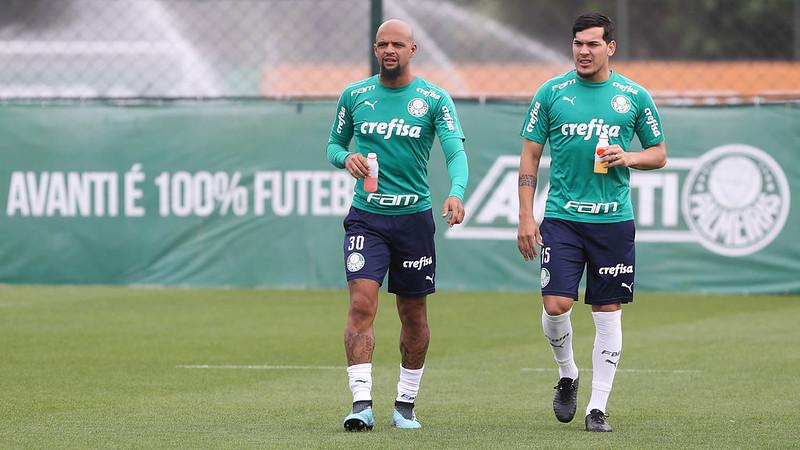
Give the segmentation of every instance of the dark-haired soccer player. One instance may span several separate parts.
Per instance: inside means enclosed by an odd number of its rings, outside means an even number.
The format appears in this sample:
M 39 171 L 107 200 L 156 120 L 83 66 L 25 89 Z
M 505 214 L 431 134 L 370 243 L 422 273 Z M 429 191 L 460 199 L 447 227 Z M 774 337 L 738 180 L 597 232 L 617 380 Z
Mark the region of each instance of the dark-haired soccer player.
M 541 245 L 541 290 L 543 298 L 542 325 L 560 371 L 553 404 L 556 417 L 560 422 L 570 422 L 575 416 L 579 373 L 573 357 L 570 315 L 573 303 L 578 297 L 578 286 L 585 268 L 587 273 L 585 302 L 591 305 L 596 332 L 592 357 L 592 395 L 586 410 L 585 427 L 586 431 L 613 431 L 607 419 L 606 407 L 622 349 L 621 304 L 633 301 L 635 256 L 633 211 L 630 197 L 629 168 L 645 170 L 662 168 L 666 163 L 666 145 L 659 115 L 651 97 L 643 87 L 609 68 L 609 58 L 615 53 L 614 22 L 599 12 L 579 16 L 573 26 L 572 47 L 575 69 L 543 83 L 534 97 L 522 127 L 523 144 L 519 172 L 519 209 L 518 248 L 525 260 L 536 258 L 536 244 Z M 551 153 L 550 184 L 541 231 L 532 213 L 539 161 L 545 144 L 549 140 Z M 607 173 L 594 173 L 595 148 L 601 135 L 608 136 L 609 144 L 601 159 L 608 167 Z M 643 150 L 638 152 L 627 151 L 634 134 L 639 137 Z
M 352 411 L 344 420 L 344 428 L 350 432 L 373 428 L 372 395 L 372 355 L 374 347 L 373 323 L 377 309 L 379 288 L 388 270 L 390 292 L 395 294 L 401 325 L 400 341 L 401 363 L 393 421 L 397 428 L 421 428 L 413 410 L 418 391 L 430 337 L 426 309 L 426 297 L 435 291 L 435 271 L 434 226 L 427 175 L 427 165 L 434 138 L 438 133 L 451 181 L 451 189 L 441 211 L 450 226 L 463 222 L 463 197 L 468 177 L 467 160 L 463 145 L 464 138 L 452 99 L 444 90 L 414 75 L 411 70 L 411 61 L 417 49 L 410 26 L 401 20 L 388 20 L 379 27 L 374 45 L 374 53 L 380 65 L 380 74 L 348 85 L 340 97 L 327 148 L 328 159 L 335 167 L 347 169 L 357 180 L 352 207 L 345 220 L 344 259 L 350 295 L 350 303 L 344 339 L 348 363 L 349 384 L 353 395 Z M 377 192 L 366 193 L 363 179 L 369 173 L 367 153 L 376 153 L 380 169 Z M 348 152 L 348 144 L 355 137 L 355 150 Z

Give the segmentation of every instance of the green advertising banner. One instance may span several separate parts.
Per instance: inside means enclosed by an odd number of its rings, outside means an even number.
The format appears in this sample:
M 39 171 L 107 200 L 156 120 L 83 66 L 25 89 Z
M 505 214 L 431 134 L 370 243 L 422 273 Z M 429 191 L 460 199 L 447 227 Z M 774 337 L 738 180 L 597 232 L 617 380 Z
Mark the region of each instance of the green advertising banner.
M 326 163 L 325 146 L 336 108 L 332 102 L 192 102 L 159 104 L 113 105 L 103 104 L 0 105 L 0 257 L 0 283 L 105 284 L 211 287 L 344 288 L 342 220 L 348 209 L 354 180 Z M 799 166 L 800 108 L 790 105 L 660 109 L 667 138 L 669 163 L 662 171 L 633 171 L 631 182 L 637 227 L 636 286 L 638 290 L 737 293 L 800 293 Z M 464 224 L 448 229 L 442 220 L 437 229 L 437 284 L 440 289 L 485 290 L 538 290 L 539 264 L 523 261 L 516 249 L 518 158 L 521 142 L 518 132 L 526 113 L 527 104 L 458 102 L 457 107 L 467 139 L 471 178 L 465 201 L 467 216 Z M 433 151 L 429 169 L 435 210 L 443 202 L 449 183 L 440 148 Z M 540 181 L 536 204 L 542 208 L 548 183 Z M 545 152 L 539 178 L 546 181 L 550 162 Z

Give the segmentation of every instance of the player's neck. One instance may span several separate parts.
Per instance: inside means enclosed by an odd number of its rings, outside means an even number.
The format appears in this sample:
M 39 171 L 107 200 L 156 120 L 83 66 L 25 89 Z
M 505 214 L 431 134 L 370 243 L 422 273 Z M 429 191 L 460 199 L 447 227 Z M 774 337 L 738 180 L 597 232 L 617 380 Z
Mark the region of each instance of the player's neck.
M 611 69 L 607 66 L 600 70 L 591 76 L 589 77 L 581 77 L 581 79 L 587 82 L 594 83 L 600 83 L 609 80 L 611 76 Z
M 415 77 L 410 70 L 401 74 L 394 78 L 390 78 L 382 76 L 381 74 L 379 78 L 382 85 L 386 87 L 395 88 L 403 87 L 409 84 L 414 80 Z

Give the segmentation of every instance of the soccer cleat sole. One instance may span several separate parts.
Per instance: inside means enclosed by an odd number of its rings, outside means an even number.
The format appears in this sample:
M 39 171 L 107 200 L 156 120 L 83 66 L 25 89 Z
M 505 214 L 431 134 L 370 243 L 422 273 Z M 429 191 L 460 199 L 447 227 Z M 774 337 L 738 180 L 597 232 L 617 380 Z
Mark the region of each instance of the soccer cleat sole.
M 343 426 L 346 431 L 351 432 L 355 432 L 368 431 L 373 429 L 373 425 L 368 425 L 363 421 L 357 418 L 353 418 L 345 421 Z

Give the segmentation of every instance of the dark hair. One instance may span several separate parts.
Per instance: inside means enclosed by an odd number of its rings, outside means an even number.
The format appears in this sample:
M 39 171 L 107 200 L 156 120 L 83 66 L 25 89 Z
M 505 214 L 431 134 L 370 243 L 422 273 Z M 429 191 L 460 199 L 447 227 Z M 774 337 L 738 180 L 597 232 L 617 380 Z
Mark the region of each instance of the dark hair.
M 610 43 L 614 39 L 615 23 L 610 17 L 598 12 L 594 12 L 580 15 L 575 21 L 572 28 L 574 38 L 577 32 L 585 30 L 589 28 L 600 27 L 604 28 L 603 38 L 606 43 Z

